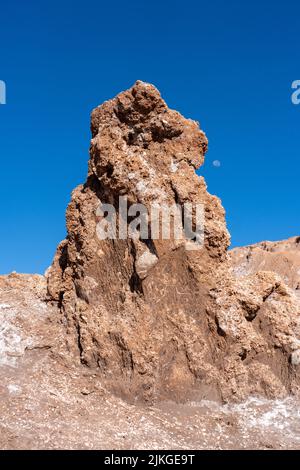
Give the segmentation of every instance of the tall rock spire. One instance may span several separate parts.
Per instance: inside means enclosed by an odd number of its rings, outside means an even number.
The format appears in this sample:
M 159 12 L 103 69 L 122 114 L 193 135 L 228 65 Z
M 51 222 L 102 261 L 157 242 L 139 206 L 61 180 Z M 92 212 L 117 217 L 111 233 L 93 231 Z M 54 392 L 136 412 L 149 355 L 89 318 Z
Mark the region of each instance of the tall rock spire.
M 253 392 L 276 397 L 296 388 L 297 374 L 291 364 L 291 354 L 299 348 L 293 327 L 298 312 L 295 298 L 274 274 L 260 273 L 237 280 L 233 278 L 227 256 L 229 237 L 226 227 L 223 208 L 218 198 L 208 193 L 204 179 L 194 172 L 202 165 L 207 147 L 207 138 L 196 122 L 183 117 L 177 112 L 169 109 L 155 86 L 139 81 L 133 87 L 98 107 L 92 113 L 91 124 L 92 138 L 87 182 L 73 191 L 67 214 L 67 238 L 59 245 L 53 264 L 48 273 L 48 289 L 50 298 L 59 304 L 66 327 L 69 346 L 83 363 L 100 371 L 107 386 L 117 393 L 132 399 L 153 400 L 157 398 L 204 398 L 241 399 Z M 202 244 L 184 231 L 182 238 L 153 236 L 153 208 L 184 207 L 193 206 L 190 214 L 191 230 L 195 229 L 195 206 L 203 208 Z M 131 210 L 138 204 L 145 209 L 148 237 L 142 236 L 141 225 L 136 225 L 133 236 L 129 236 L 133 216 L 124 219 L 121 211 L 122 197 Z M 99 226 L 105 218 L 109 207 L 115 209 L 111 220 L 115 225 L 110 237 L 99 237 Z M 277 301 L 286 312 L 284 326 L 277 316 Z M 126 234 L 120 235 L 121 224 Z M 173 214 L 171 226 L 176 220 Z

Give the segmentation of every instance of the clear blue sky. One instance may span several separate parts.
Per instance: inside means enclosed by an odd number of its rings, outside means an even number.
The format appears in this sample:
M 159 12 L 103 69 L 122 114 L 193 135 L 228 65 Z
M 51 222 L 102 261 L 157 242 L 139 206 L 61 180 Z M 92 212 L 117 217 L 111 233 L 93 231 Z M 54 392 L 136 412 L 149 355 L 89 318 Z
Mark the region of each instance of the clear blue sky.
M 182 1 L 75 1 L 17 1 L 1 2 L 0 55 L 0 78 L 7 84 L 7 105 L 0 105 L 0 200 L 1 220 L 0 243 L 0 272 L 43 272 L 51 262 L 57 244 L 65 235 L 65 211 L 72 189 L 86 178 L 89 142 L 89 116 L 92 108 L 130 86 L 138 79 L 151 82 L 159 88 L 168 104 L 188 117 L 199 120 L 209 139 L 210 145 L 205 164 L 200 171 L 206 178 L 209 191 L 220 196 L 226 209 L 233 246 L 253 243 L 265 239 L 275 240 L 299 234 L 300 107 L 291 104 L 291 82 L 300 78 L 299 42 L 300 26 L 300 1 L 273 2 L 261 0 L 243 1 L 186 0 Z M 213 166 L 214 159 L 222 162 L 220 167 Z

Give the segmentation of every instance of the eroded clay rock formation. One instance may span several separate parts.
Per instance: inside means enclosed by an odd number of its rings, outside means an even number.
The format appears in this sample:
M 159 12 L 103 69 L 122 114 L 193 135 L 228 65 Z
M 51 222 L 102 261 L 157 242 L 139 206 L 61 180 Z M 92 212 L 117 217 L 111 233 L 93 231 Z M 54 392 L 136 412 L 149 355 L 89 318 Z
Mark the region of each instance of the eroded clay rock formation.
M 252 274 L 262 270 L 266 270 L 274 272 L 280 275 L 283 281 L 290 287 L 300 293 L 300 236 L 292 237 L 286 240 L 274 242 L 267 241 L 244 247 L 236 248 L 230 251 L 230 255 L 235 275 L 239 276 L 247 274 Z
M 207 147 L 207 139 L 196 122 L 184 118 L 177 112 L 169 109 L 154 86 L 139 81 L 129 90 L 93 110 L 91 124 L 92 136 L 87 183 L 74 190 L 67 212 L 67 238 L 59 246 L 52 266 L 47 274 L 49 297 L 58 304 L 67 333 L 69 347 L 85 365 L 100 370 L 107 387 L 131 399 L 153 400 L 159 398 L 183 399 L 190 397 L 220 398 L 226 400 L 244 398 L 251 393 L 269 396 L 281 396 L 297 390 L 299 354 L 299 307 L 297 298 L 276 274 L 262 272 L 236 279 L 232 274 L 227 253 L 229 238 L 224 218 L 224 211 L 218 198 L 209 194 L 203 178 L 196 175 L 195 170 L 202 165 Z M 133 238 L 100 240 L 97 235 L 98 207 L 108 202 L 118 209 L 119 195 L 128 197 L 128 204 L 142 203 L 148 210 L 153 203 L 182 205 L 187 202 L 204 204 L 205 213 L 204 246 L 198 250 L 189 250 L 192 241 Z

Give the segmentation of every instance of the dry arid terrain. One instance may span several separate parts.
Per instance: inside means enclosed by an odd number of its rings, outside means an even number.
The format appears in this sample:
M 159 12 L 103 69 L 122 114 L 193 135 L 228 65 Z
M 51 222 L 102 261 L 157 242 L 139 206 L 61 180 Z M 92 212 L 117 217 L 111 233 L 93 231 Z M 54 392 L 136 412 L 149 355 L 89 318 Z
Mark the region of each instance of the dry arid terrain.
M 209 142 L 198 123 L 170 110 L 154 86 L 138 80 L 133 87 L 95 109 L 92 114 L 90 157 L 86 182 L 73 191 L 66 215 L 67 237 L 59 244 L 52 264 L 44 276 L 13 273 L 0 278 L 0 417 L 0 449 L 295 449 L 300 447 L 299 389 L 300 385 L 300 237 L 280 242 L 266 242 L 229 251 L 230 239 L 221 200 L 208 193 L 204 179 L 195 172 L 203 163 Z M 199 244 L 198 233 L 191 239 L 184 231 L 181 238 L 154 236 L 150 218 L 147 238 L 137 226 L 133 236 L 100 238 L 98 228 L 105 214 L 98 209 L 109 204 L 116 209 L 117 229 L 122 225 L 120 196 L 126 196 L 129 209 L 140 203 L 150 215 L 154 204 L 161 206 L 193 204 L 204 208 L 203 243 Z M 124 223 L 127 231 L 133 217 Z M 191 215 L 193 227 L 197 224 Z
M 300 402 L 294 397 L 272 400 L 252 397 L 239 404 L 222 404 L 206 400 L 193 401 L 179 404 L 169 400 L 155 405 L 131 404 L 115 396 L 103 388 L 101 374 L 92 372 L 84 366 L 73 364 L 65 347 L 64 330 L 57 317 L 57 311 L 45 301 L 46 281 L 42 276 L 12 274 L 0 277 L 0 313 L 1 317 L 0 340 L 1 361 L 0 366 L 1 381 L 0 410 L 0 449 L 207 449 L 300 449 Z

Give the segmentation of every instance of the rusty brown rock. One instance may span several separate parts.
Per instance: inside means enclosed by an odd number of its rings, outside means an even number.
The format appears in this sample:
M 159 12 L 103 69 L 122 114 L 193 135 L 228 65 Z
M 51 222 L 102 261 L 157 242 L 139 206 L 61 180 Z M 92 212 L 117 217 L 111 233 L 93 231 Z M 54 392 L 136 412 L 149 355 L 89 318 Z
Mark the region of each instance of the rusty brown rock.
M 14 274 L 0 277 L 0 316 L 1 320 L 0 335 L 0 449 L 150 449 L 156 448 L 169 450 L 220 449 L 242 449 L 299 448 L 299 399 L 292 397 L 274 401 L 261 398 L 250 398 L 242 403 L 223 405 L 208 400 L 181 404 L 170 401 L 157 403 L 153 406 L 133 405 L 110 393 L 104 386 L 103 373 L 75 362 L 72 354 L 68 354 L 65 347 L 65 326 L 58 321 L 59 311 L 54 304 L 45 301 L 46 291 L 46 281 L 44 276 Z M 260 366 L 255 371 L 255 381 L 259 380 L 264 371 Z M 292 359 L 297 361 L 297 354 Z M 269 291 L 268 283 L 265 290 Z
M 229 237 L 226 227 L 223 208 L 218 198 L 208 193 L 204 179 L 194 172 L 203 163 L 208 141 L 196 122 L 184 118 L 177 112 L 169 109 L 154 86 L 139 81 L 129 90 L 108 101 L 93 111 L 91 124 L 92 138 L 87 182 L 74 190 L 67 212 L 67 238 L 59 246 L 52 266 L 47 274 L 49 298 L 58 303 L 67 333 L 68 345 L 82 363 L 101 372 L 107 387 L 116 393 L 132 400 L 183 399 L 194 397 L 241 400 L 251 394 L 279 397 L 298 390 L 299 374 L 296 363 L 299 346 L 299 300 L 275 273 L 260 272 L 236 279 L 232 273 L 227 253 Z M 149 209 L 152 203 L 181 204 L 186 202 L 201 203 L 205 206 L 204 247 L 200 250 L 190 251 L 186 241 L 128 239 L 100 240 L 97 236 L 97 208 L 104 203 L 110 203 L 117 207 L 119 195 L 127 195 L 129 204 L 142 203 Z
M 244 247 L 236 248 L 230 251 L 230 255 L 235 275 L 238 276 L 248 274 L 252 274 L 260 270 L 266 270 L 274 272 L 280 275 L 283 281 L 290 287 L 300 293 L 300 237 L 296 236 L 285 240 L 274 242 L 267 241 Z

